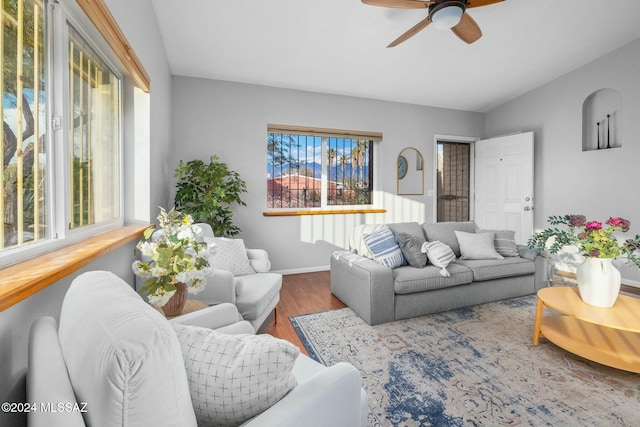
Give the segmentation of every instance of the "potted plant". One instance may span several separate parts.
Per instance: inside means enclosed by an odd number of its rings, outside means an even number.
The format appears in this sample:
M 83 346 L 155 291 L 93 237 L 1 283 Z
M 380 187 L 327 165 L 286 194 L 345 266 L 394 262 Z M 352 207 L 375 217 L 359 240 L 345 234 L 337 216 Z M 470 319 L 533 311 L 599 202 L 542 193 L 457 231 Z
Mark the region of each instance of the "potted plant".
M 151 304 L 156 307 L 162 307 L 167 316 L 173 316 L 181 313 L 186 301 L 187 293 L 196 294 L 202 291 L 212 270 L 208 262 L 209 255 L 214 246 L 210 243 L 197 241 L 196 237 L 201 231 L 190 216 L 173 209 L 168 212 L 161 207 L 157 218 L 159 225 L 150 227 L 144 232 L 144 239 L 138 242 L 135 250 L 141 255 L 141 259 L 134 262 L 132 266 L 133 272 L 138 276 L 146 279 L 139 293 L 146 293 Z
M 625 256 L 629 262 L 640 268 L 640 259 L 637 254 L 640 247 L 640 235 L 636 235 L 633 239 L 628 239 L 620 243 L 615 234 L 628 232 L 630 228 L 630 222 L 624 218 L 612 217 L 605 222 L 595 221 L 588 221 L 584 215 L 552 216 L 547 221 L 553 226 L 561 225 L 566 228 L 551 227 L 533 235 L 528 242 L 529 247 L 556 254 L 569 245 L 575 247 L 584 258 L 583 262 L 576 266 L 576 277 L 581 298 L 589 304 L 601 307 L 610 307 L 614 304 L 619 292 L 621 279 L 619 271 L 612 265 L 612 260 L 620 256 Z
M 235 204 L 246 206 L 239 195 L 247 191 L 245 181 L 241 179 L 238 173 L 229 169 L 227 164 L 219 161 L 217 156 L 211 156 L 210 163 L 207 164 L 201 160 L 193 160 L 185 163 L 181 160 L 174 174 L 178 179 L 175 201 L 176 208 L 189 215 L 197 222 L 207 223 L 211 225 L 215 236 L 222 237 L 230 237 L 238 234 L 242 230 L 232 222 L 233 211 L 231 207 Z

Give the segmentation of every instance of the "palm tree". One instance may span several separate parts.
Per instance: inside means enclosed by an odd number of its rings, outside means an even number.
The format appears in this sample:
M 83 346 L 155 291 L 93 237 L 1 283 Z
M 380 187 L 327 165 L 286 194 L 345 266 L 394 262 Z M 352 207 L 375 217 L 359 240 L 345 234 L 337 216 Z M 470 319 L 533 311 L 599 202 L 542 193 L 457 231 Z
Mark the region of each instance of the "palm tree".
M 337 151 L 333 148 L 329 148 L 327 153 L 328 161 L 328 177 L 330 181 L 331 175 L 331 168 L 333 161 L 337 156 Z
M 342 179 L 344 182 L 344 174 L 346 166 L 346 164 L 348 161 L 346 156 L 342 155 L 341 155 L 338 160 L 339 163 L 341 168 Z
M 352 151 L 352 155 L 354 159 L 354 163 L 359 167 L 359 182 L 364 183 L 364 171 L 363 166 L 365 161 L 365 157 L 369 146 L 369 141 L 365 140 L 355 140 L 355 147 Z

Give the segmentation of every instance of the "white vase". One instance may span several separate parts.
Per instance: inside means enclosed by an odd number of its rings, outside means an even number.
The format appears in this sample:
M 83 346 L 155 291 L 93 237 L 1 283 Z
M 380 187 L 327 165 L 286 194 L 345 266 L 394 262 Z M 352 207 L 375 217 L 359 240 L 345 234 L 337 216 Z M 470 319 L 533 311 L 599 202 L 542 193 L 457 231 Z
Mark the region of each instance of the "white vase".
M 577 266 L 576 272 L 578 287 L 581 299 L 586 303 L 594 306 L 607 308 L 613 306 L 619 293 L 621 282 L 621 277 L 620 273 L 612 264 L 613 258 L 601 258 L 587 257 L 585 261 Z

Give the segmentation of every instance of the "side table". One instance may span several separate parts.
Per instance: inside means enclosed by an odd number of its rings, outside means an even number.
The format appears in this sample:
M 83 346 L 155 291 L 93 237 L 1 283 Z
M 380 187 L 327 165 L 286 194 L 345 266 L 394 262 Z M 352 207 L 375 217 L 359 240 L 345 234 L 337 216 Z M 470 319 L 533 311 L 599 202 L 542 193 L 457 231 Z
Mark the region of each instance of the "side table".
M 203 309 L 209 306 L 202 301 L 196 300 L 188 299 L 185 304 L 183 310 L 180 315 L 182 315 Z M 161 307 L 156 309 L 159 311 L 169 319 L 180 316 L 166 316 L 166 315 Z
M 640 312 L 640 299 L 620 294 L 613 307 L 609 308 L 596 307 L 582 302 L 576 287 L 559 286 L 540 289 L 537 294 L 538 298 L 533 340 L 533 344 L 538 346 L 540 336 L 572 353 L 604 365 L 631 372 L 640 373 Z M 548 316 L 542 316 L 545 307 L 563 314 Z

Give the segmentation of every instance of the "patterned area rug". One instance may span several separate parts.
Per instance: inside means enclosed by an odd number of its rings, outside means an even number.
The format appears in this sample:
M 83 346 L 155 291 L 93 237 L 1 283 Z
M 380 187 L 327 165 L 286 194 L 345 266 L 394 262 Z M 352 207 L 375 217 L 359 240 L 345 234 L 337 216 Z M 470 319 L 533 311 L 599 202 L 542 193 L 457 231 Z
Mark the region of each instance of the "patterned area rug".
M 370 327 L 349 308 L 291 317 L 293 325 L 309 353 L 314 359 L 326 365 L 347 361 L 359 369 L 363 378 L 363 385 L 369 396 L 370 426 L 640 426 L 640 375 L 609 368 L 571 354 L 544 340 L 536 348 L 532 344 L 536 297 L 528 296 Z

